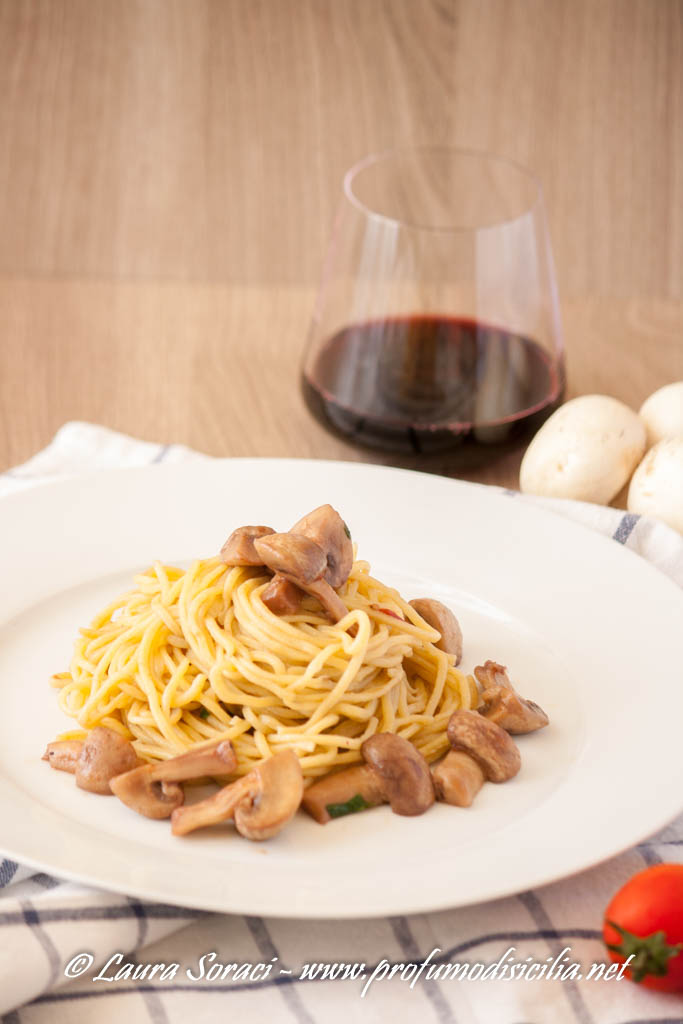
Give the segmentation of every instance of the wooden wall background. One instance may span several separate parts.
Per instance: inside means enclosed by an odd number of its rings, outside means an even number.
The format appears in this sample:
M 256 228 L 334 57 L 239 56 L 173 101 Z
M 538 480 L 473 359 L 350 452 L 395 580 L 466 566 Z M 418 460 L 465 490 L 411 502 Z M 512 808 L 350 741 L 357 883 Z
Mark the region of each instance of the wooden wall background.
M 27 457 L 67 418 L 92 419 L 155 440 L 180 440 L 216 454 L 291 454 L 373 459 L 330 437 L 309 419 L 298 397 L 296 371 L 344 170 L 367 152 L 399 144 L 443 142 L 500 152 L 533 167 L 544 184 L 567 342 L 572 393 L 603 389 L 637 405 L 654 387 L 683 376 L 683 2 L 675 0 L 0 0 L 0 469 Z M 515 483 L 515 459 L 475 477 Z M 246 428 L 254 408 L 262 414 Z

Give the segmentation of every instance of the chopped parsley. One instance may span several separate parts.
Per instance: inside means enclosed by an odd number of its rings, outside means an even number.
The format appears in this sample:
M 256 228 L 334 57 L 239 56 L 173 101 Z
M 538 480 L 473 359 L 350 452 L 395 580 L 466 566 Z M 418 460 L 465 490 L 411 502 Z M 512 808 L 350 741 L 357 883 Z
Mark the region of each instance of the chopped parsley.
M 199 716 L 203 719 L 207 719 L 209 716 L 209 711 L 206 707 L 202 707 L 199 712 Z
M 360 794 L 357 794 L 345 803 L 327 804 L 326 809 L 332 819 L 348 815 L 362 810 L 371 807 Z

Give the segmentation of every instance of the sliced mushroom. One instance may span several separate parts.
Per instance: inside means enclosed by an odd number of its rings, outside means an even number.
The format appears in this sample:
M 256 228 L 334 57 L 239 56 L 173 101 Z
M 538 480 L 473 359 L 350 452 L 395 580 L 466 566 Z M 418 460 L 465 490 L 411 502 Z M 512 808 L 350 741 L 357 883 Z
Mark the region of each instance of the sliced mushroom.
M 84 741 L 58 741 L 48 744 L 43 759 L 47 761 L 52 768 L 74 774 L 76 783 L 82 789 L 103 795 L 111 795 L 110 780 L 119 773 L 130 770 L 140 763 L 132 744 L 115 731 L 99 725 L 91 730 Z
M 253 769 L 250 773 L 201 802 L 175 809 L 171 817 L 173 835 L 184 835 L 195 829 L 233 819 L 240 834 L 252 840 L 263 840 L 271 837 L 281 830 L 291 819 L 300 805 L 303 792 L 303 778 L 299 760 L 291 750 L 285 750 L 268 759 Z
M 302 535 L 291 533 L 269 535 L 255 541 L 255 548 L 266 566 L 318 599 L 327 613 L 334 621 L 338 621 L 348 613 L 348 609 L 323 576 L 327 564 L 326 555 L 316 542 Z
M 322 548 L 308 537 L 291 533 L 275 533 L 255 540 L 254 546 L 262 564 L 274 571 L 282 574 L 298 583 L 309 583 L 320 578 L 326 568 L 326 557 Z
M 183 803 L 184 795 L 182 787 L 179 783 L 166 781 L 152 781 L 143 776 L 136 780 L 118 781 L 124 779 L 126 775 L 119 775 L 113 782 L 112 790 L 119 799 L 134 811 L 146 817 L 157 820 L 170 817 L 172 811 Z
M 278 534 L 266 526 L 248 526 L 239 528 L 232 533 L 221 550 L 221 560 L 228 565 L 263 565 L 275 573 L 275 577 L 263 591 L 262 600 L 274 614 L 294 614 L 300 605 L 302 590 L 316 597 L 333 621 L 338 621 L 347 614 L 348 610 L 334 590 L 346 581 L 353 565 L 353 548 L 348 529 L 339 514 L 327 503 L 300 519 L 287 534 Z
M 228 538 L 221 549 L 220 556 L 221 561 L 228 566 L 257 566 L 263 564 L 254 547 L 254 540 L 274 533 L 275 531 L 266 526 L 243 526 L 233 531 Z
M 77 761 L 83 746 L 83 741 L 77 740 L 69 740 L 65 741 L 55 741 L 48 744 L 42 759 L 48 762 L 52 768 L 74 774 L 76 770 Z
M 489 659 L 481 666 L 474 668 L 474 674 L 483 688 L 482 696 L 483 706 L 478 710 L 484 717 L 500 726 L 507 732 L 514 735 L 524 734 L 535 731 L 549 724 L 548 716 L 539 705 L 534 702 L 521 697 L 516 691 L 507 674 L 507 668 Z
M 169 760 L 143 766 L 119 775 L 110 782 L 111 789 L 122 802 L 144 816 L 156 819 L 168 818 L 174 809 L 183 803 L 184 795 L 179 782 L 218 775 L 228 775 L 236 769 L 237 759 L 229 740 L 219 740 L 210 745 L 190 751 Z
M 428 624 L 440 632 L 441 636 L 435 646 L 447 653 L 455 656 L 455 665 L 459 664 L 462 658 L 463 640 L 461 628 L 457 619 L 447 606 L 434 599 L 425 598 L 412 600 L 409 603 Z
M 468 754 L 461 751 L 451 750 L 432 770 L 432 776 L 437 799 L 454 806 L 469 807 L 485 781 L 485 776 L 479 764 Z
M 262 592 L 261 599 L 271 612 L 277 615 L 295 614 L 299 609 L 303 597 L 303 593 L 300 588 L 280 574 L 276 574 Z
M 285 750 L 269 759 L 260 769 L 253 770 L 254 777 L 247 796 L 238 803 L 234 815 L 236 828 L 244 837 L 255 841 L 264 840 L 277 834 L 291 819 L 299 808 L 303 794 L 303 776 L 299 760 L 291 750 Z
M 387 802 L 395 813 L 409 816 L 423 814 L 434 802 L 434 789 L 428 764 L 416 747 L 406 739 L 391 733 L 378 733 L 364 741 L 360 751 L 366 763 L 328 776 L 313 784 L 304 794 L 303 806 L 316 821 L 323 824 L 336 817 Z
M 521 760 L 518 748 L 505 730 L 495 723 L 483 717 L 478 712 L 462 709 L 453 713 L 448 723 L 447 733 L 452 749 L 465 752 L 478 763 L 488 780 L 498 783 L 506 781 L 517 774 L 521 766 Z
M 111 794 L 110 780 L 119 773 L 130 770 L 140 762 L 131 743 L 115 731 L 99 725 L 89 732 L 83 743 L 75 767 L 75 780 L 79 787 L 90 792 L 106 795 Z
M 291 528 L 290 533 L 306 536 L 315 542 L 325 553 L 327 564 L 323 579 L 334 589 L 338 588 L 347 580 L 353 564 L 353 547 L 348 528 L 336 510 L 330 504 L 324 504 L 302 518 Z

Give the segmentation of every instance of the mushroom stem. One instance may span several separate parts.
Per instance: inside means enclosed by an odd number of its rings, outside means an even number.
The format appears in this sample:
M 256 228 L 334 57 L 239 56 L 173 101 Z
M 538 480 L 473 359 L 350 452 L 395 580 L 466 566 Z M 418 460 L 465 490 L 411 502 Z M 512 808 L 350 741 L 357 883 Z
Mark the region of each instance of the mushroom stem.
M 295 614 L 299 609 L 303 594 L 300 588 L 280 574 L 276 574 L 261 593 L 261 600 L 272 613 L 278 615 Z
M 158 819 L 169 817 L 174 809 L 182 804 L 184 797 L 183 791 L 178 782 L 216 775 L 226 775 L 234 771 L 237 761 L 230 740 L 218 740 L 212 744 L 196 750 L 191 750 L 167 761 L 144 765 L 131 771 L 119 775 L 110 782 L 111 790 L 128 806 L 145 816 Z
M 305 810 L 320 824 L 325 824 L 335 817 L 340 817 L 385 802 L 381 785 L 374 770 L 366 765 L 359 765 L 326 776 L 309 787 L 304 793 L 302 804 Z
M 83 746 L 83 741 L 71 740 L 65 741 L 55 741 L 48 744 L 44 753 L 42 759 L 48 762 L 52 768 L 74 774 L 76 770 L 77 762 Z
M 313 596 L 317 598 L 333 622 L 338 622 L 348 614 L 348 609 L 342 600 L 329 584 L 324 579 L 320 579 L 308 584 L 297 582 L 300 587 Z
M 149 781 L 183 781 L 217 775 L 227 775 L 234 771 L 237 766 L 237 759 L 230 740 L 222 740 L 196 750 L 190 750 L 169 760 L 143 766 L 142 771 L 146 771 Z
M 451 750 L 432 770 L 432 774 L 437 800 L 456 806 L 469 807 L 485 781 L 485 775 L 478 763 L 468 754 L 461 751 Z
M 294 815 L 300 804 L 303 791 L 303 779 L 300 762 L 292 750 L 287 749 L 269 758 L 254 768 L 249 774 L 229 785 L 207 799 L 192 805 L 174 810 L 172 816 L 172 832 L 176 835 L 183 835 L 197 828 L 222 822 L 234 817 L 237 830 L 248 839 L 259 840 L 269 838 L 281 830 Z
M 172 831 L 174 835 L 182 836 L 198 828 L 216 824 L 231 819 L 237 806 L 242 799 L 249 794 L 252 782 L 251 777 L 247 775 L 233 783 L 224 787 L 210 797 L 191 805 L 187 805 L 174 809 L 171 815 Z

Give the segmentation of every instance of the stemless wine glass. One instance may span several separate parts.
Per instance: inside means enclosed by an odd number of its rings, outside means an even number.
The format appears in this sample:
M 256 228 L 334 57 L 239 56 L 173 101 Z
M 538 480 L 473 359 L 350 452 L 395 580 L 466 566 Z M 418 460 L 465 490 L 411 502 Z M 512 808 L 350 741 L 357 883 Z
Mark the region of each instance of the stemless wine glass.
M 343 197 L 333 232 L 304 360 L 302 382 L 307 406 L 322 423 L 353 442 L 408 453 L 442 453 L 466 441 L 490 452 L 529 436 L 562 400 L 565 380 L 563 351 L 554 271 L 539 182 L 529 171 L 501 157 L 442 146 L 390 151 L 364 159 L 345 175 Z

